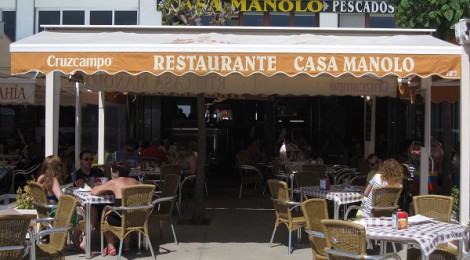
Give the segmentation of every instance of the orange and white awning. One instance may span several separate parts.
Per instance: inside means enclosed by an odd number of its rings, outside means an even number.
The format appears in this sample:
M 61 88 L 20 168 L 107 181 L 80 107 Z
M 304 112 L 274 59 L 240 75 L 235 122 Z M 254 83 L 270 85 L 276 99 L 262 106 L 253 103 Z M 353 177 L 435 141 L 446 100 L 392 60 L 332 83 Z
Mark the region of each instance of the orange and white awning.
M 425 77 L 436 75 L 446 79 L 460 79 L 461 48 L 431 36 L 432 30 L 402 30 L 293 28 L 197 27 L 70 27 L 51 27 L 40 33 L 11 44 L 11 74 L 21 74 L 33 71 L 45 74 L 54 71 L 70 74 L 82 72 L 94 80 L 107 80 L 112 75 L 119 75 L 123 80 L 116 83 L 114 87 L 128 92 L 139 92 L 134 90 L 144 87 L 146 93 L 193 93 L 220 94 L 218 90 L 207 84 L 199 89 L 189 89 L 168 88 L 164 81 L 153 80 L 150 85 L 143 79 L 148 76 L 165 77 L 169 75 L 196 77 L 212 76 L 222 82 L 233 75 L 237 78 L 254 76 L 263 78 L 266 84 L 275 85 L 276 78 L 294 78 L 298 76 L 313 78 L 320 76 L 331 78 L 346 76 L 350 78 L 369 77 L 377 81 L 381 78 L 418 76 Z M 310 95 L 309 90 L 304 88 L 292 88 L 287 84 L 269 88 L 270 94 L 298 95 Z M 249 87 L 233 85 L 224 90 L 224 95 L 253 94 Z M 144 75 L 141 82 L 127 86 L 123 75 L 131 76 Z M 305 86 L 315 85 L 306 80 Z M 315 92 L 311 86 L 310 91 Z

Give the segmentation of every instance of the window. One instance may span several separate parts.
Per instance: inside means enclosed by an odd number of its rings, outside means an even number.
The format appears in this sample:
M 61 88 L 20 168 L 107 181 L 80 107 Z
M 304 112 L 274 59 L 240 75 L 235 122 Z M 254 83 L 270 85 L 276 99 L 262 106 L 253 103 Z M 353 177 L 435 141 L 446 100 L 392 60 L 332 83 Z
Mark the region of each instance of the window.
M 85 23 L 85 11 L 63 11 L 63 15 L 62 24 L 65 25 L 84 25 Z
M 243 26 L 264 26 L 264 13 L 260 12 L 247 12 L 243 13 Z
M 114 24 L 117 25 L 137 25 L 137 11 L 115 11 L 115 15 Z
M 43 31 L 43 27 L 42 29 L 41 25 L 60 25 L 60 11 L 39 11 L 38 24 L 38 30 L 36 31 L 40 32 Z
M 16 41 L 16 11 L 4 11 L 2 13 L 3 15 L 3 19 L 2 19 L 5 24 L 4 25 L 4 30 L 5 34 L 9 37 L 12 42 L 15 41 Z
M 363 14 L 340 14 L 340 27 L 344 27 L 361 28 L 365 28 L 365 15 Z
M 395 20 L 393 15 L 370 15 L 369 23 L 369 27 L 372 28 L 395 28 Z
M 317 21 L 316 17 L 314 13 L 296 13 L 294 18 L 294 22 L 296 27 L 318 27 Z
M 90 11 L 90 25 L 112 25 L 112 11 Z
M 285 13 L 279 12 L 273 13 L 275 12 L 269 14 L 269 26 L 290 26 L 290 13 Z

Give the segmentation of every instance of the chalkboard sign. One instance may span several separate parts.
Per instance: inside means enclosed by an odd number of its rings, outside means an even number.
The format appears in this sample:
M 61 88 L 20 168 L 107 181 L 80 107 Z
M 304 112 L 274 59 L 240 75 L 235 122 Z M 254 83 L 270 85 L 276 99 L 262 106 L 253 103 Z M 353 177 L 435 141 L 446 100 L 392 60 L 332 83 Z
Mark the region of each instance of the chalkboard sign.
M 425 112 L 425 108 L 423 99 L 421 95 L 416 95 L 415 102 L 415 132 L 414 145 L 424 147 L 424 126 Z

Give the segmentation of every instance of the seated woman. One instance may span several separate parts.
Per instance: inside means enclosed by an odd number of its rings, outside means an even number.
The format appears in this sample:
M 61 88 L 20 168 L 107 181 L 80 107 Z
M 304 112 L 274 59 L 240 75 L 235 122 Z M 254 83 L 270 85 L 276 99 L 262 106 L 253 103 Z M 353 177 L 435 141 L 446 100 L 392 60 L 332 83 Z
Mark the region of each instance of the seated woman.
M 125 187 L 139 184 L 139 182 L 133 178 L 129 177 L 130 168 L 127 161 L 117 161 L 112 167 L 113 177 L 114 178 L 101 185 L 95 186 L 91 191 L 91 195 L 98 195 L 112 192 L 115 196 L 114 203 L 115 206 L 120 207 L 121 205 L 121 200 L 122 196 L 121 192 L 121 188 Z M 110 232 L 106 232 L 105 235 L 107 243 L 107 247 L 104 249 L 104 253 L 108 255 L 116 255 L 117 251 L 115 245 L 115 236 Z M 121 226 L 121 220 L 120 216 L 113 211 L 108 211 L 107 213 L 106 219 L 109 224 L 115 226 Z M 124 240 L 124 247 L 123 249 L 124 253 L 128 253 L 130 250 L 130 236 L 126 236 Z
M 182 169 L 182 176 L 183 178 L 190 175 L 194 175 L 196 172 L 196 168 L 197 158 L 194 149 L 189 147 L 188 143 L 182 143 L 178 146 L 177 151 L 177 156 L 174 161 L 173 163 L 179 165 L 181 165 Z
M 63 194 L 60 185 L 61 176 L 61 172 L 62 163 L 59 157 L 54 155 L 50 155 L 45 158 L 42 164 L 42 167 L 40 171 L 40 174 L 37 179 L 37 182 L 42 184 L 46 187 L 48 203 L 53 204 L 57 204 L 60 197 Z M 72 243 L 75 248 L 80 248 L 80 243 L 79 239 L 81 232 L 77 230 L 73 232 L 72 239 Z M 72 219 L 72 223 L 77 224 L 78 220 L 76 214 Z M 51 211 L 51 217 L 55 216 L 55 207 Z M 80 249 L 84 249 L 83 245 Z M 84 236 L 82 241 L 85 241 Z
M 360 211 L 358 213 L 358 217 L 365 217 L 370 214 L 372 203 L 372 189 L 379 187 L 389 186 L 393 186 L 402 187 L 403 169 L 402 165 L 394 159 L 389 158 L 383 161 L 378 170 L 378 171 L 370 181 L 366 188 L 363 195 L 367 197 L 363 205 L 365 208 L 364 212 Z

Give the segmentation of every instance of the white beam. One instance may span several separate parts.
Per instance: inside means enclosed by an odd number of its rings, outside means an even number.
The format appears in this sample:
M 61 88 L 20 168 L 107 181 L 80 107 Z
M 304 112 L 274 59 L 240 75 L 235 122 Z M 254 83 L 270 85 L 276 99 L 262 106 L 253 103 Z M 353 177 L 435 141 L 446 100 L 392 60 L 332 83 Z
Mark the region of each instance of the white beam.
M 104 164 L 105 160 L 105 92 L 101 91 L 99 91 L 98 110 L 98 121 L 99 119 L 98 126 L 98 164 Z
M 424 147 L 421 147 L 420 160 L 420 195 L 424 195 L 429 193 L 428 187 L 429 171 L 429 166 L 430 144 L 431 138 L 430 134 L 431 120 L 431 78 L 421 78 L 421 84 L 424 102 L 425 109 L 424 114 Z
M 376 96 L 370 96 L 364 98 L 364 158 L 367 158 L 368 155 L 375 152 L 376 127 Z M 368 102 L 372 103 L 371 104 L 371 116 L 370 129 L 371 133 L 370 140 L 366 141 L 365 135 L 366 135 L 366 121 L 367 110 L 366 112 Z M 369 101 L 367 100 L 369 97 Z
M 81 142 L 82 118 L 82 108 L 80 99 L 80 95 L 79 82 L 75 82 L 75 169 L 79 169 L 80 167 L 80 160 L 79 156 L 82 149 Z
M 51 72 L 46 75 L 46 91 L 45 128 L 45 156 L 54 155 L 58 155 L 59 121 L 60 95 L 60 72 Z
M 470 170 L 470 119 L 469 121 L 470 110 L 470 44 L 463 45 L 463 51 L 461 65 L 461 84 L 460 89 L 461 93 L 460 106 L 460 128 L 460 180 L 460 214 L 459 218 L 461 224 L 466 225 L 469 223 L 470 204 L 470 180 L 469 176 Z

